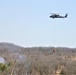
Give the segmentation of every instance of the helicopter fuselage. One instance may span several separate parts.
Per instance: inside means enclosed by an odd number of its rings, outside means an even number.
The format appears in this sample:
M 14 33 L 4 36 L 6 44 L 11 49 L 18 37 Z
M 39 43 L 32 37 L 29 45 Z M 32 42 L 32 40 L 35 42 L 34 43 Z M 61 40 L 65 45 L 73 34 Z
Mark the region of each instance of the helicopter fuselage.
M 67 18 L 67 14 L 64 16 L 62 16 L 54 14 L 49 17 L 54 19 L 55 18 Z

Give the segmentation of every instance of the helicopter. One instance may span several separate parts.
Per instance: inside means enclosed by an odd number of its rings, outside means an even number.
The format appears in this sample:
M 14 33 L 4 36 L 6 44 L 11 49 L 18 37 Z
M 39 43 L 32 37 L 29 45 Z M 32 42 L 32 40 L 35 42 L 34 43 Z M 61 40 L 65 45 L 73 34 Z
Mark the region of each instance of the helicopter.
M 65 14 L 65 16 L 62 16 L 58 14 L 52 13 L 51 12 L 52 16 L 51 14 L 50 18 L 54 18 L 52 19 L 57 18 L 67 18 L 68 14 Z

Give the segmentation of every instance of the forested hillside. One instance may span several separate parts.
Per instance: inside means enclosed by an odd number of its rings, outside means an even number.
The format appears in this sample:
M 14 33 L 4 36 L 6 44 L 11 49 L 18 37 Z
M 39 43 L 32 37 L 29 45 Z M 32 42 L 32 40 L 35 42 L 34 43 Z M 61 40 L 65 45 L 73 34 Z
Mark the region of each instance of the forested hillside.
M 0 75 L 30 75 L 28 74 L 33 75 L 73 75 L 71 74 L 76 75 L 76 48 L 58 47 L 54 48 L 56 47 L 50 47 L 52 46 L 48 47 L 27 47 L 27 48 L 19 46 L 9 43 L 0 43 Z

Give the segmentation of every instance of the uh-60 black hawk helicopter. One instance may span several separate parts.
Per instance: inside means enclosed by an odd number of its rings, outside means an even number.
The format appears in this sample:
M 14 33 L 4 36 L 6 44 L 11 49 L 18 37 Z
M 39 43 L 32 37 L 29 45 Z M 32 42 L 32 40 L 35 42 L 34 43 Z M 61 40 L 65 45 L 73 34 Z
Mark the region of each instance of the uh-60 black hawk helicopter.
M 49 17 L 54 19 L 55 18 L 67 18 L 68 14 L 65 14 L 65 16 L 61 16 L 61 15 L 54 13 L 50 13 L 53 14 Z

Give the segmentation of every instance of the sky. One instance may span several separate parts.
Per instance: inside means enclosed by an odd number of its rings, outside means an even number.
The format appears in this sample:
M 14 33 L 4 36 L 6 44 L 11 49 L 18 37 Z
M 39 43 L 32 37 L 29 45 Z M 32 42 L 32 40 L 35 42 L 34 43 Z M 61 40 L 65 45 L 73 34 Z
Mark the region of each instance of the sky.
M 13 43 L 20 46 L 27 47 L 43 46 L 47 46 L 48 48 L 48 46 L 63 47 L 69 47 L 76 48 L 76 0 L 0 0 L 0 42 L 4 42 Z M 48 17 L 52 14 L 49 13 L 58 13 L 59 15 L 63 15 L 63 16 L 67 13 L 68 13 L 68 17 L 64 19 L 52 19 Z

